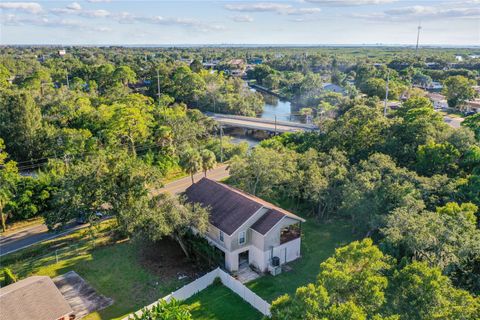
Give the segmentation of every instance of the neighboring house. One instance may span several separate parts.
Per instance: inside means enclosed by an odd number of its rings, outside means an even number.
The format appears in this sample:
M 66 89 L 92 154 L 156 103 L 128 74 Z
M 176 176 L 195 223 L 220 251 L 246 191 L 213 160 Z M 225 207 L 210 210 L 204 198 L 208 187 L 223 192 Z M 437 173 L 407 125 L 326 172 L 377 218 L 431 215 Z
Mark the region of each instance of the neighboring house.
M 446 109 L 448 108 L 448 104 L 446 98 L 442 94 L 436 93 L 428 93 L 427 96 L 432 102 L 434 106 L 435 109 Z
M 0 289 L 0 320 L 24 320 L 28 319 L 43 320 L 66 320 L 74 318 L 72 309 L 55 285 L 51 278 L 46 276 L 33 276 L 9 285 Z
M 474 99 L 476 100 L 471 100 L 466 102 L 465 107 L 465 112 L 469 113 L 472 112 L 476 113 L 480 113 L 480 99 Z
M 238 76 L 240 77 L 244 75 L 245 73 L 246 65 L 244 60 L 242 59 L 231 59 L 228 63 L 229 69 L 229 73 L 233 76 Z
M 63 56 L 66 55 L 66 50 L 64 49 L 60 49 L 62 50 L 58 50 L 58 54 L 59 56 Z
M 282 264 L 292 261 L 300 257 L 301 239 L 301 224 L 305 220 L 289 212 L 259 198 L 224 184 L 204 178 L 189 187 L 185 193 L 188 201 L 198 203 L 210 209 L 210 224 L 206 237 L 210 243 L 218 248 L 224 253 L 226 269 L 233 272 L 250 265 L 262 272 L 274 270 L 277 263 Z
M 332 92 L 338 93 L 345 94 L 345 91 L 346 92 L 344 88 L 338 85 L 330 83 L 324 83 L 323 85 L 322 83 L 323 90 L 327 91 Z

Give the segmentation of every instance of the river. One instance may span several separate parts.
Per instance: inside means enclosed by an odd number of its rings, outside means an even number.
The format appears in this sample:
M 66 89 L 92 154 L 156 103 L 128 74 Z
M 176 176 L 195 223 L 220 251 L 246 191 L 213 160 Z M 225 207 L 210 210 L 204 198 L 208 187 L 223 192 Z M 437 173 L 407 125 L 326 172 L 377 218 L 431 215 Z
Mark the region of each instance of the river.
M 275 116 L 278 121 L 284 121 L 301 122 L 301 118 L 298 114 L 298 108 L 294 106 L 291 102 L 281 99 L 271 94 L 260 92 L 262 94 L 264 101 L 264 106 L 263 111 L 260 117 L 268 119 L 275 119 Z M 258 91 L 252 88 L 251 88 L 252 91 Z
M 268 119 L 275 119 L 275 118 L 279 121 L 283 121 L 302 122 L 301 118 L 298 114 L 298 109 L 290 102 L 279 98 L 271 94 L 259 91 L 262 95 L 264 100 L 264 105 L 262 114 L 258 117 Z M 252 136 L 248 135 L 244 135 L 241 130 L 230 130 L 225 134 L 231 137 L 233 143 L 247 142 L 250 148 L 256 146 L 261 140 Z M 249 89 L 253 91 L 257 91 L 257 90 L 251 88 Z

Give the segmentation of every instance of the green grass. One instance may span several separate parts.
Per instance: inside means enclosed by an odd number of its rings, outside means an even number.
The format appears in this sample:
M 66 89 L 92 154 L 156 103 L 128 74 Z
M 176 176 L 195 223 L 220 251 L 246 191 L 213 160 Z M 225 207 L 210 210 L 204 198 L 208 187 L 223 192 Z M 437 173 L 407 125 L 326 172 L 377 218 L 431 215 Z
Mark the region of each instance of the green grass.
M 262 319 L 262 314 L 255 309 L 249 304 L 231 290 L 219 283 L 215 283 L 197 294 L 188 299 L 184 303 L 188 306 L 194 320 L 258 320 Z
M 33 275 L 43 275 L 54 277 L 72 270 L 76 272 L 81 276 L 101 294 L 114 299 L 114 304 L 106 309 L 91 314 L 83 319 L 92 320 L 121 319 L 126 315 L 139 309 L 155 301 L 180 287 L 186 283 L 174 280 L 167 282 L 162 281 L 159 277 L 150 272 L 139 263 L 139 251 L 137 246 L 134 242 L 126 241 L 110 244 L 109 239 L 105 234 L 112 222 L 102 224 L 102 229 L 95 241 L 96 248 L 92 248 L 94 243 L 90 238 L 87 230 L 82 230 L 61 238 L 40 244 L 18 254 L 9 255 L 2 259 L 2 266 L 8 266 L 21 278 Z M 58 263 L 56 262 L 55 249 L 58 249 Z
M 315 281 L 318 274 L 320 264 L 333 254 L 336 248 L 346 245 L 352 241 L 356 240 L 351 231 L 351 225 L 347 222 L 339 220 L 324 224 L 319 224 L 309 219 L 302 226 L 302 239 L 301 258 L 289 264 L 293 269 L 276 276 L 267 275 L 246 284 L 250 289 L 269 302 L 273 301 L 277 297 L 286 293 L 293 294 L 298 286 L 302 286 Z

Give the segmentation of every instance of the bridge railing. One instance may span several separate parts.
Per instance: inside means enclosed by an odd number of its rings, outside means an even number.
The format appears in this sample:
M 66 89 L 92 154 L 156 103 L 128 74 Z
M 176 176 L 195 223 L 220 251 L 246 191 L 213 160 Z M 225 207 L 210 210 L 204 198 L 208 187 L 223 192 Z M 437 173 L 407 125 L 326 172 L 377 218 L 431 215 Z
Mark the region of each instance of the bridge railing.
M 254 122 L 261 123 L 275 124 L 285 126 L 300 128 L 311 130 L 315 130 L 319 128 L 318 127 L 314 125 L 310 124 L 305 124 L 294 122 L 286 121 L 282 121 L 271 119 L 260 118 L 243 116 L 234 115 L 220 114 L 208 113 L 207 115 L 216 119 L 235 119 Z

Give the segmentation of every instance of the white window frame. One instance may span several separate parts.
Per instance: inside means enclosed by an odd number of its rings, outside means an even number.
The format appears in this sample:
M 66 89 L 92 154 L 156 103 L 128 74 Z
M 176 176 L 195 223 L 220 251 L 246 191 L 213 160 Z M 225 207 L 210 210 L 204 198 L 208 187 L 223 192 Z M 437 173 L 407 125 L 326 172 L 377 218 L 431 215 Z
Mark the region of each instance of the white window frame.
M 240 231 L 238 235 L 238 244 L 241 245 L 245 244 L 247 239 L 246 238 L 247 234 L 246 236 L 246 231 Z M 241 242 L 241 239 L 243 238 L 243 242 Z M 243 237 L 242 236 L 243 233 Z
M 221 230 L 219 233 L 219 240 L 222 242 L 224 242 L 224 234 Z

